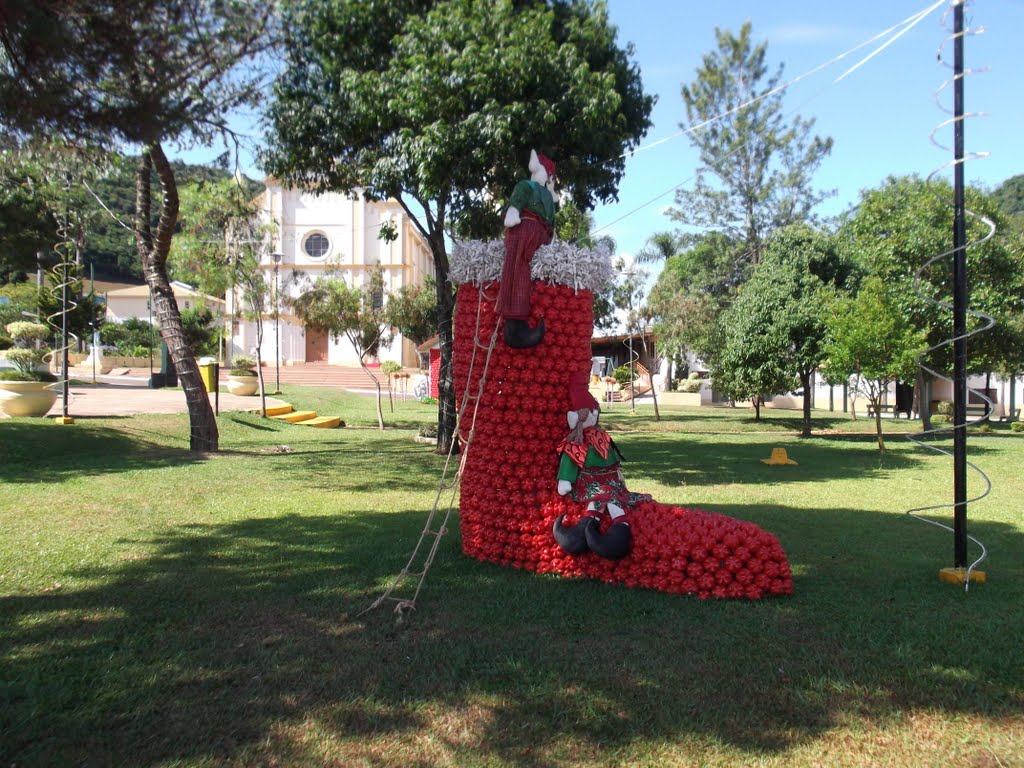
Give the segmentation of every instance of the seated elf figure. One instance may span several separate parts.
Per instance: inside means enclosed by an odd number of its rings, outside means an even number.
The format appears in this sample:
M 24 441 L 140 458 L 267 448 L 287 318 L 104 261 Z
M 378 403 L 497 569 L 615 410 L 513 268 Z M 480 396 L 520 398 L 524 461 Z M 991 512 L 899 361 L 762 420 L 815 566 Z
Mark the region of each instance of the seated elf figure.
M 527 348 L 539 344 L 544 337 L 546 328 L 543 319 L 532 329 L 528 323 L 530 313 L 532 284 L 531 261 L 538 247 L 551 243 L 554 230 L 556 199 L 554 193 L 555 163 L 532 149 L 529 162 L 530 179 L 518 182 L 510 197 L 504 221 L 505 230 L 505 257 L 500 291 L 496 308 L 498 313 L 504 317 L 504 341 L 511 348 Z
M 559 546 L 568 554 L 580 554 L 589 550 L 607 559 L 621 559 L 629 553 L 633 541 L 627 513 L 637 503 L 652 500 L 650 495 L 633 493 L 627 490 L 621 471 L 622 454 L 608 433 L 597 425 L 600 412 L 598 403 L 587 387 L 589 377 L 585 372 L 571 375 L 570 382 L 571 410 L 566 413 L 570 432 L 558 447 L 560 455 L 557 490 L 560 496 L 570 494 L 574 501 L 587 503 L 587 511 L 574 526 L 563 526 L 563 514 L 553 524 L 553 535 Z M 609 515 L 612 524 L 604 534 L 600 533 L 599 524 L 602 514 Z

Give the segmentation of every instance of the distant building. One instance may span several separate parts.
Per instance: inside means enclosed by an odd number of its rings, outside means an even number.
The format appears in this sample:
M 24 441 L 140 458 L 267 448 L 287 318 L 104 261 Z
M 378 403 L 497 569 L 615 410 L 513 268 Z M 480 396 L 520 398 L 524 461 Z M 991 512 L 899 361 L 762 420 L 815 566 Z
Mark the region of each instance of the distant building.
M 152 322 L 159 327 L 159 322 L 150 304 L 150 289 L 146 284 L 107 291 L 103 294 L 106 301 L 106 320 L 113 322 L 122 322 L 127 319 L 134 318 Z M 224 299 L 200 293 L 185 283 L 172 280 L 171 287 L 180 312 L 201 305 L 213 312 L 215 318 L 224 317 L 226 303 Z
M 259 200 L 263 217 L 275 225 L 272 251 L 282 257 L 276 266 L 269 254 L 263 264 L 271 290 L 260 357 L 269 364 L 326 363 L 341 365 L 358 365 L 358 354 L 346 339 L 332 340 L 326 333 L 306 328 L 291 310 L 286 299 L 299 296 L 317 277 L 327 274 L 343 279 L 350 287 L 367 287 L 373 269 L 382 270 L 385 297 L 405 286 L 422 286 L 427 277 L 435 274 L 430 248 L 397 201 L 375 203 L 337 193 L 316 194 L 301 190 L 284 188 L 274 178 L 267 178 L 266 189 Z M 227 310 L 232 319 L 232 354 L 251 353 L 256 346 L 256 324 L 235 317 L 240 300 L 229 294 Z M 397 333 L 389 348 L 381 346 L 377 362 L 392 360 L 408 367 L 419 366 L 415 345 Z M 398 238 L 390 243 L 377 238 L 382 224 L 389 223 Z M 275 334 L 273 292 L 281 297 L 276 304 L 280 323 Z

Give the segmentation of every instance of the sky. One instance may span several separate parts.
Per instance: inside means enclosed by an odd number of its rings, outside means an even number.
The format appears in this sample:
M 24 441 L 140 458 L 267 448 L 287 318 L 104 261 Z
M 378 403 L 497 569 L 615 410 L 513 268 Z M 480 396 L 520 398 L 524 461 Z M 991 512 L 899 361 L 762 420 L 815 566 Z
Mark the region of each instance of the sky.
M 833 82 L 882 43 L 883 39 L 788 87 L 782 99 L 785 114 L 815 119 L 815 134 L 834 139 L 834 148 L 813 179 L 816 188 L 837 192 L 817 209 L 824 216 L 837 215 L 857 203 L 861 191 L 878 186 L 887 176 L 915 173 L 923 177 L 952 159 L 952 150 L 939 150 L 929 140 L 934 128 L 950 117 L 935 102 L 933 92 L 952 75 L 952 69 L 937 62 L 938 48 L 950 34 L 943 25 L 944 3 L 909 31 L 838 83 Z M 653 126 L 642 144 L 650 144 L 678 132 L 686 119 L 680 85 L 694 80 L 704 54 L 715 48 L 715 27 L 735 32 L 749 19 L 754 41 L 766 41 L 768 66 L 784 65 L 782 81 L 795 79 L 934 4 L 934 0 L 862 0 L 858 2 L 795 0 L 720 0 L 714 3 L 689 0 L 609 0 L 610 17 L 619 29 L 619 43 L 632 42 L 646 91 L 659 97 L 652 115 Z M 966 181 L 991 187 L 1024 170 L 1024 102 L 1020 82 L 1024 69 L 1020 32 L 1024 27 L 1024 0 L 977 0 L 967 5 L 966 26 L 986 28 L 984 33 L 964 38 L 965 67 L 981 70 L 964 79 L 965 111 L 989 114 L 964 121 L 965 151 L 991 153 L 965 165 Z M 687 136 L 681 136 L 629 157 L 616 204 L 602 205 L 595 210 L 595 225 L 616 240 L 619 254 L 633 255 L 653 233 L 677 227 L 663 212 L 674 203 L 674 193 L 656 197 L 676 186 L 691 187 L 699 159 Z M 952 87 L 940 95 L 943 105 L 952 110 Z M 951 127 L 936 136 L 952 147 Z M 952 43 L 946 47 L 946 59 L 952 63 Z
M 593 212 L 599 233 L 616 239 L 618 255 L 634 255 L 653 233 L 676 228 L 664 211 L 674 203 L 673 187 L 692 185 L 699 157 L 686 136 L 678 136 L 648 149 L 641 148 L 677 133 L 686 118 L 679 88 L 694 79 L 703 55 L 715 47 L 714 28 L 737 32 L 744 21 L 751 21 L 754 41 L 766 41 L 769 70 L 783 64 L 783 82 L 799 78 L 783 95 L 784 113 L 814 119 L 816 134 L 834 139 L 834 148 L 814 176 L 815 187 L 837 193 L 818 208 L 820 216 L 837 215 L 855 204 L 861 191 L 880 185 L 888 175 L 919 174 L 922 178 L 952 159 L 952 150 L 937 149 L 929 139 L 934 128 L 950 117 L 934 101 L 934 91 L 952 76 L 952 69 L 936 60 L 939 48 L 950 35 L 943 23 L 947 2 L 838 83 L 833 81 L 883 43 L 884 39 L 848 54 L 844 59 L 806 77 L 800 77 L 935 4 L 935 0 L 861 0 L 855 3 L 838 0 L 608 0 L 610 19 L 618 28 L 620 46 L 631 42 L 646 92 L 657 95 L 652 126 L 639 151 L 627 160 L 617 203 L 601 205 Z M 1024 27 L 1024 0 L 974 0 L 967 5 L 967 26 L 984 30 L 965 39 L 965 66 L 977 70 L 964 80 L 965 111 L 987 113 L 965 121 L 965 146 L 967 153 L 988 153 L 988 157 L 969 162 L 964 170 L 967 182 L 992 187 L 1024 170 L 1024 101 L 1019 78 L 1024 77 L 1021 32 Z M 182 156 L 192 162 L 209 162 L 218 151 L 192 151 Z M 260 176 L 250 156 L 242 155 L 243 171 Z M 946 108 L 952 110 L 952 87 L 938 97 Z M 937 137 L 952 147 L 952 128 L 945 128 Z M 952 62 L 952 43 L 945 46 L 945 60 Z M 952 28 L 952 13 L 945 22 Z

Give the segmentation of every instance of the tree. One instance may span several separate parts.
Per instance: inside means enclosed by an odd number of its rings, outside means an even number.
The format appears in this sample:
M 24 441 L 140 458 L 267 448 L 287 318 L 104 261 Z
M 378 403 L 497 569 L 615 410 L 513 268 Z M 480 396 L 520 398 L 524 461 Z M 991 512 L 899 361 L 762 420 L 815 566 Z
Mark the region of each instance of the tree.
M 402 335 L 418 346 L 424 343 L 436 334 L 437 302 L 437 288 L 433 278 L 428 278 L 423 286 L 403 285 L 398 292 L 390 296 L 386 306 L 387 319 Z
M 320 191 L 361 189 L 367 199 L 396 199 L 431 246 L 437 282 L 439 343 L 441 355 L 438 451 L 447 452 L 452 445 L 456 417 L 452 362 L 453 288 L 449 279 L 445 235 L 485 237 L 499 233 L 502 221 L 494 202 L 504 200 L 523 174 L 529 150 L 535 147 L 556 159 L 561 189 L 585 211 L 597 201 L 613 199 L 624 168 L 624 151 L 636 146 L 647 130 L 654 99 L 643 92 L 638 70 L 629 60 L 631 49 L 619 47 L 604 4 L 573 0 L 394 0 L 386 4 L 367 0 L 288 0 L 282 26 L 288 36 L 288 63 L 275 89 L 267 170 L 286 182 Z
M 1024 174 L 1019 174 L 1005 180 L 993 190 L 992 195 L 997 205 L 1009 218 L 1012 224 L 1018 229 L 1024 229 Z
M 865 274 L 877 276 L 884 282 L 906 325 L 924 333 L 929 347 L 952 338 L 952 313 L 934 302 L 952 303 L 952 258 L 940 259 L 928 268 L 915 292 L 915 277 L 927 260 L 952 250 L 953 190 L 946 180 L 924 181 L 914 176 L 889 178 L 878 188 L 862 192 L 860 203 L 845 220 L 840 231 L 840 239 Z M 997 226 L 994 238 L 967 247 L 969 307 L 997 318 L 997 326 L 968 340 L 968 372 L 979 373 L 1000 369 L 1003 361 L 1016 355 L 1018 337 L 1011 323 L 1024 309 L 1024 234 L 1010 227 L 993 197 L 969 185 L 965 191 L 965 208 L 992 220 Z M 951 344 L 930 352 L 922 362 L 937 371 L 951 369 Z M 924 427 L 929 428 L 929 410 L 923 373 L 919 373 L 915 394 Z M 978 218 L 967 216 L 967 239 L 970 244 L 984 239 L 990 228 Z
M 104 146 L 120 143 L 138 146 L 142 150 L 135 172 L 135 214 L 132 229 L 144 275 L 151 289 L 163 337 L 181 379 L 190 416 L 190 447 L 198 451 L 217 450 L 218 436 L 216 422 L 194 358 L 188 346 L 167 273 L 166 262 L 177 219 L 179 201 L 176 178 L 164 150 L 165 143 L 209 142 L 226 131 L 226 113 L 257 100 L 263 74 L 256 69 L 239 69 L 269 45 L 273 3 L 257 8 L 245 0 L 84 0 L 71 4 L 47 0 L 12 0 L 5 5 L 6 24 L 0 37 L 0 114 L 8 131 L 16 136 L 54 134 L 82 143 Z M 151 189 L 154 173 L 159 182 L 160 194 L 153 196 Z M 154 204 L 159 212 L 155 225 L 152 217 Z
M 705 54 L 694 81 L 681 87 L 689 124 L 699 126 L 689 134 L 701 160 L 693 189 L 678 191 L 671 217 L 682 224 L 717 231 L 745 244 L 745 256 L 753 265 L 759 262 L 767 235 L 792 223 L 811 220 L 813 207 L 828 195 L 814 191 L 810 178 L 832 146 L 832 140 L 810 135 L 815 122 L 795 116 L 787 120 L 783 112 L 781 91 L 772 93 L 781 80 L 782 65 L 771 76 L 766 63 L 767 43 L 753 44 L 750 23 L 746 22 L 737 35 L 715 28 L 717 48 Z
M 566 200 L 556 211 L 555 231 L 558 239 L 591 249 L 604 247 L 610 255 L 615 253 L 617 243 L 611 236 L 594 237 L 594 219 L 591 213 L 582 209 L 571 200 Z M 619 323 L 616 313 L 614 293 L 614 283 L 609 283 L 604 290 L 593 294 L 594 330 L 607 333 L 615 330 Z
M 803 390 L 802 436 L 811 436 L 812 376 L 824 360 L 827 335 L 826 318 L 830 301 L 836 290 L 846 286 L 852 275 L 852 268 L 839 254 L 832 238 L 805 225 L 794 225 L 779 231 L 770 239 L 763 259 L 741 291 L 735 303 L 721 316 L 725 332 L 725 347 L 718 362 L 718 368 L 731 389 L 745 396 L 773 395 L 793 389 L 797 383 Z
M 665 232 L 654 235 L 649 242 L 649 248 L 642 251 L 645 260 L 664 258 L 665 264 L 651 292 L 648 303 L 660 347 L 680 360 L 687 349 L 694 351 L 704 362 L 713 367 L 717 354 L 723 348 L 720 315 L 730 304 L 750 272 L 749 261 L 738 257 L 744 252 L 743 244 L 721 233 L 711 232 L 700 236 L 677 237 Z
M 832 379 L 847 381 L 854 376 L 854 389 L 864 393 L 874 411 L 878 446 L 880 451 L 885 450 L 881 424 L 881 401 L 892 383 L 911 378 L 915 371 L 917 355 L 925 349 L 924 334 L 904 323 L 902 315 L 882 280 L 876 276 L 865 280 L 856 296 L 838 298 L 831 306 L 826 322 L 830 336 L 825 346 L 827 375 Z
M 289 302 L 298 317 L 307 327 L 329 333 L 333 339 L 347 338 L 359 356 L 360 365 L 375 385 L 378 423 L 379 429 L 384 430 L 380 381 L 368 370 L 365 357 L 375 353 L 380 344 L 387 346 L 391 342 L 390 326 L 384 304 L 380 299 L 383 292 L 383 277 L 379 270 L 374 270 L 365 290 L 348 286 L 342 279 L 328 276 L 317 278 L 311 287 Z

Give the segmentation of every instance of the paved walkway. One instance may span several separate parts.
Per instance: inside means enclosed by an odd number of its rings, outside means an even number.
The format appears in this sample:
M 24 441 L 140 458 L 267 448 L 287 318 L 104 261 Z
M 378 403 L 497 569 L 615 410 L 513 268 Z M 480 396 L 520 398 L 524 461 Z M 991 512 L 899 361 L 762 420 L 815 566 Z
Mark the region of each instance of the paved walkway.
M 181 389 L 150 389 L 147 380 L 126 380 L 123 376 L 115 383 L 110 382 L 108 377 L 100 377 L 107 380 L 95 385 L 70 385 L 68 414 L 73 417 L 95 417 L 129 415 L 143 413 L 186 413 L 187 409 L 184 393 Z M 259 397 L 242 397 L 223 392 L 219 396 L 219 412 L 231 411 L 252 410 L 259 407 Z M 48 416 L 62 416 L 62 397 L 58 398 Z M 267 396 L 267 406 L 280 405 L 283 401 Z

